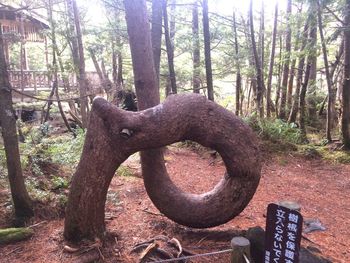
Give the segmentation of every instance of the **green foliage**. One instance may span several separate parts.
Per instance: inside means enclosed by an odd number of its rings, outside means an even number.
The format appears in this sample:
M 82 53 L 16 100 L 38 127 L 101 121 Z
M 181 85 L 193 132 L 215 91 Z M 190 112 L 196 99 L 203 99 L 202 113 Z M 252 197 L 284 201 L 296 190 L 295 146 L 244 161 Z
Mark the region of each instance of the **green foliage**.
M 334 149 L 329 145 L 322 145 L 308 144 L 310 145 L 299 146 L 299 148 L 298 152 L 303 156 L 313 159 L 321 158 L 329 161 L 335 163 L 350 164 L 350 152 L 344 151 L 338 149 Z
M 130 177 L 134 175 L 133 171 L 127 166 L 123 165 L 120 165 L 116 173 L 118 174 L 118 176 L 126 177 Z
M 279 119 L 271 120 L 266 119 L 262 120 L 254 117 L 251 117 L 244 120 L 250 125 L 253 130 L 257 132 L 260 137 L 265 140 L 269 140 L 275 142 L 281 141 L 295 144 L 299 144 L 303 143 L 303 137 L 300 130 L 297 128 L 295 124 L 289 124 Z
M 77 134 L 76 138 L 72 139 L 70 135 L 63 135 L 58 137 L 52 138 L 48 138 L 42 141 L 46 146 L 45 153 L 49 156 L 54 163 L 63 164 L 71 166 L 75 168 L 78 163 L 79 162 L 83 146 L 85 135 L 84 131 L 80 130 L 77 130 Z
M 59 176 L 53 176 L 51 179 L 52 189 L 57 189 L 64 188 L 64 189 L 68 188 L 69 183 L 67 179 Z

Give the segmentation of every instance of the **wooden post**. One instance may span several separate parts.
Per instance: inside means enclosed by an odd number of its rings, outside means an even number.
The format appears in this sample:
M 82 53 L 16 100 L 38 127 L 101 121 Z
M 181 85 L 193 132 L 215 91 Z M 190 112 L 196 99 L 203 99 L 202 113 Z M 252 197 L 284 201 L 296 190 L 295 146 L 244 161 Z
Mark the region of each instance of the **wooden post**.
M 301 210 L 301 206 L 297 202 L 291 201 L 282 201 L 277 204 L 284 207 L 285 207 L 289 209 L 294 210 L 298 212 L 302 211 Z
M 231 246 L 232 250 L 231 257 L 231 263 L 252 263 L 250 249 L 250 242 L 247 238 L 241 237 L 234 237 L 231 241 Z
M 37 95 L 37 82 L 36 77 L 36 73 L 34 70 L 33 75 L 33 80 L 34 90 L 34 94 Z

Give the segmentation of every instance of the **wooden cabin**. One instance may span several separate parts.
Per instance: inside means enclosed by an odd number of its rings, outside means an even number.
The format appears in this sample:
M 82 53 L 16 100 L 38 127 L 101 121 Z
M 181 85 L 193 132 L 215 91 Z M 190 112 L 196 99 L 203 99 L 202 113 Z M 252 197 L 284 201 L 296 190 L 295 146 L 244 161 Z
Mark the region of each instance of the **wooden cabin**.
M 7 59 L 8 63 L 10 58 L 9 49 L 9 44 L 16 42 L 21 42 L 23 47 L 23 58 L 22 63 L 25 71 L 28 65 L 26 56 L 25 43 L 28 42 L 40 42 L 45 43 L 46 39 L 42 31 L 49 28 L 48 22 L 42 17 L 38 14 L 32 11 L 27 10 L 18 6 L 13 6 L 1 4 L 0 9 L 0 22 L 3 35 L 6 61 Z

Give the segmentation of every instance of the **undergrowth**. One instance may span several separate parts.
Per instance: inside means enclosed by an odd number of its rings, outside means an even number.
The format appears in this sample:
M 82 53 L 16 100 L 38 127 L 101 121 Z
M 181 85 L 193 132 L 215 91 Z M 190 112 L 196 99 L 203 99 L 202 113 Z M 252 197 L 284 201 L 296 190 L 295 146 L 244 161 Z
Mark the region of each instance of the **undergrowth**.
M 70 134 L 51 135 L 52 127 L 46 123 L 38 127 L 34 127 L 26 134 L 25 143 L 20 144 L 21 159 L 23 171 L 26 176 L 26 185 L 29 193 L 35 204 L 40 206 L 40 214 L 45 213 L 45 218 L 63 214 L 64 209 L 67 199 L 68 188 L 70 183 L 71 177 L 79 161 L 81 155 L 85 134 L 82 130 L 77 130 L 75 138 Z
M 273 142 L 284 142 L 296 144 L 300 144 L 304 143 L 304 138 L 301 132 L 294 123 L 289 124 L 279 119 L 272 120 L 264 119 L 259 119 L 255 117 L 250 117 L 243 120 L 259 135 L 259 137 L 264 140 L 269 140 Z

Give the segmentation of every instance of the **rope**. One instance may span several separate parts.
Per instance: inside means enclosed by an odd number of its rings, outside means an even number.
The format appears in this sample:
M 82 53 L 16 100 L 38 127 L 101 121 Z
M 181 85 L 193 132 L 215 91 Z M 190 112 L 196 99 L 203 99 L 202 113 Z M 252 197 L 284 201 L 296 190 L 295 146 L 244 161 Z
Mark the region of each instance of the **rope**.
M 11 90 L 17 93 L 26 97 L 28 97 L 39 101 L 52 102 L 66 102 L 80 99 L 85 98 L 91 96 L 95 96 L 98 94 L 88 94 L 84 96 L 74 97 L 63 99 L 58 100 L 56 99 L 45 99 L 30 95 L 22 92 L 18 90 L 11 87 L 7 87 Z
M 211 252 L 200 254 L 193 255 L 181 257 L 172 259 L 168 259 L 157 261 L 151 261 L 151 263 L 156 263 L 173 262 L 183 260 L 191 259 L 199 257 L 210 256 L 214 255 L 227 253 L 232 252 L 232 249 L 228 249 L 219 251 L 213 252 Z

